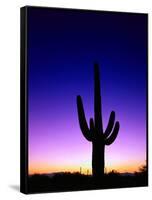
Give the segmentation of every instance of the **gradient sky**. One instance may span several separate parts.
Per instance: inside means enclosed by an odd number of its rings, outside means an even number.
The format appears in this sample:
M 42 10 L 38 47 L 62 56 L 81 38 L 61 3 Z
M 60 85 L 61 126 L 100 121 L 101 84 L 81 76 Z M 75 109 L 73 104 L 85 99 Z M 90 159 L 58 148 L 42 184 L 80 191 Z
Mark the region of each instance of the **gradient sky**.
M 81 166 L 84 173 L 88 168 L 91 173 L 92 145 L 85 139 L 80 130 L 77 113 L 76 100 L 76 95 L 81 95 L 83 99 L 84 107 L 87 119 L 94 116 L 93 107 L 93 63 L 98 62 L 100 66 L 103 124 L 104 128 L 107 126 L 108 119 L 112 110 L 116 111 L 116 120 L 120 120 L 120 131 L 114 143 L 106 148 L 105 158 L 107 171 L 113 169 L 124 172 L 137 170 L 146 161 L 146 83 L 147 61 L 147 16 L 143 14 L 132 14 L 104 12 L 96 12 L 53 9 L 37 8 L 28 8 L 28 90 L 29 114 L 28 118 L 29 122 L 29 139 L 29 173 L 38 173 L 62 171 L 78 171 Z

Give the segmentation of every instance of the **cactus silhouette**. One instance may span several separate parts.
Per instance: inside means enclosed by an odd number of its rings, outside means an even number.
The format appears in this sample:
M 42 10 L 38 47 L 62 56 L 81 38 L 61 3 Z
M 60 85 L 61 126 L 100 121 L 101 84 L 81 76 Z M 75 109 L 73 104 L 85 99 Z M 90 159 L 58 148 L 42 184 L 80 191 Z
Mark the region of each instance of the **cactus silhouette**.
M 105 145 L 109 145 L 113 143 L 117 136 L 119 131 L 120 125 L 118 121 L 115 124 L 115 112 L 113 111 L 111 112 L 108 124 L 106 129 L 103 132 L 102 113 L 101 97 L 100 90 L 100 85 L 99 68 L 98 64 L 94 64 L 94 119 L 90 118 L 89 126 L 88 126 L 85 115 L 82 101 L 81 96 L 77 96 L 77 104 L 78 116 L 80 128 L 84 136 L 88 141 L 92 142 L 92 171 L 93 177 L 97 178 L 98 179 L 102 178 L 104 174 L 104 169 L 105 161 L 104 157 L 105 151 Z

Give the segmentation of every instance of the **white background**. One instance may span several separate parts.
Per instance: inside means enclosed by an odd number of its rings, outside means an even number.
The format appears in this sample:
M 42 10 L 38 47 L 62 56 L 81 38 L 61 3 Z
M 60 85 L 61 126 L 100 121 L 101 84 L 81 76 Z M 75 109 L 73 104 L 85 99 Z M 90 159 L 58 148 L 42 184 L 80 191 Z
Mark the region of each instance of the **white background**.
M 83 198 L 92 199 L 121 199 L 151 199 L 149 195 L 152 195 L 152 185 L 151 187 L 152 180 L 151 171 L 152 169 L 150 156 L 150 173 L 149 171 L 150 179 L 150 186 L 147 188 L 120 189 L 78 192 L 55 193 L 49 194 L 26 195 L 19 193 L 19 183 L 20 161 L 20 150 L 19 146 L 20 136 L 20 68 L 20 7 L 26 5 L 34 5 L 76 8 L 123 11 L 136 12 L 149 12 L 149 28 L 150 34 L 152 34 L 151 27 L 151 13 L 152 9 L 151 0 L 79 0 L 34 0 L 27 1 L 19 0 L 1 0 L 0 3 L 0 199 L 9 199 L 13 200 L 22 199 L 32 200 L 45 198 L 46 199 L 61 199 L 74 200 Z M 149 45 L 149 151 L 151 158 L 152 146 L 152 126 L 150 122 L 152 122 L 152 105 L 151 107 L 152 94 L 151 90 L 152 80 L 151 57 L 152 57 L 151 45 Z M 151 44 L 151 39 L 149 36 L 149 44 Z

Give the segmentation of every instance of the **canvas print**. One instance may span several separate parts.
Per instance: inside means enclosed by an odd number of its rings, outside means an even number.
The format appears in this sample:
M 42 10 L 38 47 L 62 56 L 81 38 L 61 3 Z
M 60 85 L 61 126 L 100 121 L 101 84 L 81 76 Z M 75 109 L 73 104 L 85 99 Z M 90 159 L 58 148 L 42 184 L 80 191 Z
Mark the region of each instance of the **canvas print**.
M 29 193 L 73 191 L 84 190 L 103 189 L 144 186 L 148 186 L 148 135 L 147 131 L 148 123 L 147 114 L 148 116 L 147 93 L 148 73 L 147 50 L 148 46 L 147 29 L 147 14 L 141 13 L 132 13 L 97 11 L 70 9 L 53 8 L 31 7 L 25 7 L 20 11 L 24 13 L 22 18 L 23 28 L 21 31 L 22 37 L 22 75 L 24 84 L 22 102 L 25 106 L 26 117 L 23 116 L 21 136 L 21 149 L 22 153 L 21 176 L 22 192 Z

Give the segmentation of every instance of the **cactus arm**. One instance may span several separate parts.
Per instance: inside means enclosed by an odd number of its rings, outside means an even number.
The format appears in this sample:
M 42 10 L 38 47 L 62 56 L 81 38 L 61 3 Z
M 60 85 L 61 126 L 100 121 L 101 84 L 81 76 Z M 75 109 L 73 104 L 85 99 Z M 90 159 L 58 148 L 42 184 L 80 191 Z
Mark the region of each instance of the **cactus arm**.
M 103 133 L 102 117 L 101 112 L 102 114 L 101 107 L 101 101 L 100 86 L 99 69 L 98 64 L 95 64 L 94 67 L 94 92 L 95 90 L 94 95 L 94 112 L 95 126 L 97 131 L 98 129 L 98 133 Z
M 93 118 L 90 118 L 90 131 L 91 133 L 94 132 L 95 128 L 93 120 Z
M 120 125 L 118 121 L 117 121 L 111 135 L 105 140 L 105 145 L 109 145 L 113 143 L 117 136 L 119 131 Z
M 109 121 L 106 129 L 104 133 L 104 138 L 106 139 L 110 134 L 113 128 L 115 120 L 115 113 L 113 110 L 110 115 Z
M 92 141 L 92 137 L 89 129 L 87 123 L 85 115 L 82 101 L 81 96 L 77 96 L 77 103 L 78 117 L 81 130 L 84 136 L 88 141 Z

